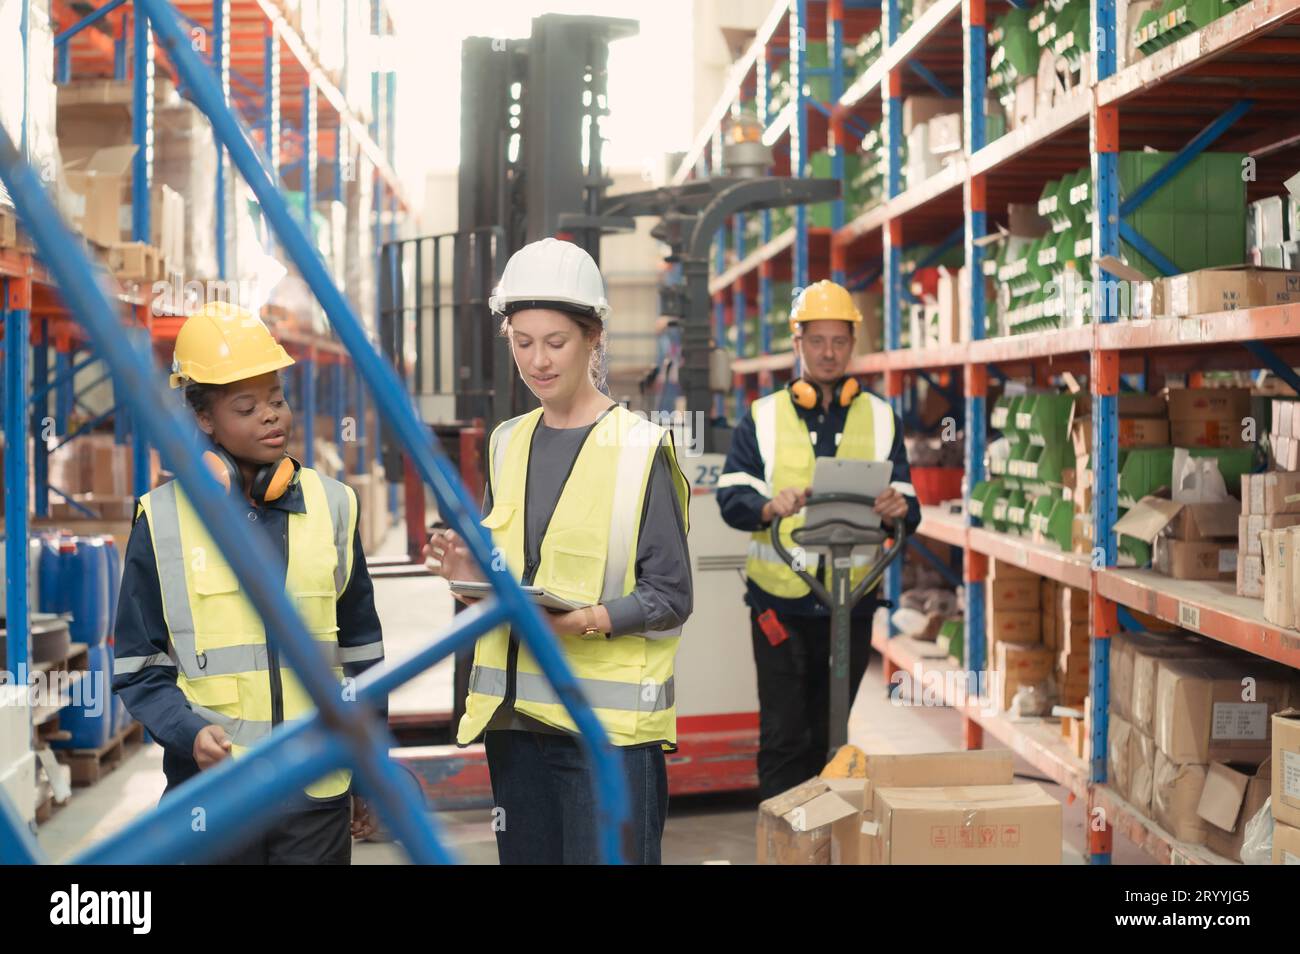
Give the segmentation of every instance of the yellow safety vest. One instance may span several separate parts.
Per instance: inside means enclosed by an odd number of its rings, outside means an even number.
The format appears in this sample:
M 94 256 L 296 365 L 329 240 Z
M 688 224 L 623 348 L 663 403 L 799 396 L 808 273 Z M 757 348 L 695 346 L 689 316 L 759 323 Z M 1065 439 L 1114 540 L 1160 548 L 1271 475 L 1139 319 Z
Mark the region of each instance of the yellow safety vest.
M 669 432 L 617 406 L 597 422 L 581 448 L 563 488 L 542 541 L 533 584 L 580 603 L 597 604 L 631 593 L 635 585 L 636 552 L 645 497 L 656 452 L 662 446 L 668 451 L 683 518 L 688 518 L 689 486 L 676 461 Z M 623 746 L 662 740 L 675 745 L 674 659 L 681 630 L 589 640 L 578 636 L 556 637 L 584 695 L 615 745 Z M 532 437 L 542 415 L 541 408 L 498 425 L 490 440 L 492 511 L 482 520 L 517 580 L 522 580 L 525 568 L 525 490 Z M 478 738 L 504 700 L 510 675 L 512 650 L 509 627 L 502 625 L 477 641 L 465 712 L 458 726 L 458 743 L 467 744 Z M 513 665 L 515 680 L 514 710 L 551 726 L 576 733 L 576 726 L 527 647 L 519 643 Z
M 177 681 L 192 710 L 210 723 L 220 725 L 232 742 L 232 755 L 237 757 L 272 731 L 272 698 L 265 631 L 261 618 L 242 591 L 233 571 L 175 480 L 144 495 L 139 501 L 149 521 L 170 643 L 169 652 L 178 670 Z M 310 635 L 318 642 L 341 682 L 343 676 L 342 663 L 376 655 L 373 646 L 341 651 L 337 641 L 336 601 L 345 588 L 352 572 L 352 543 L 358 512 L 355 492 L 345 485 L 305 467 L 298 472 L 307 512 L 288 516 L 289 563 L 286 575 L 286 592 L 293 599 Z M 283 661 L 280 667 L 284 722 L 312 715 L 316 707 L 291 669 Z M 320 799 L 335 797 L 349 790 L 351 772 L 338 769 L 306 788 L 307 796 Z
M 728 480 L 732 475 L 723 475 L 718 487 L 738 484 L 761 485 L 760 491 L 771 499 L 788 487 L 804 488 L 812 485 L 815 468 L 815 448 L 806 425 L 798 414 L 788 390 L 783 388 L 752 403 L 751 409 L 764 470 L 764 479 Z M 851 403 L 835 457 L 860 460 L 888 460 L 894 441 L 894 413 L 887 403 L 863 391 Z M 770 527 L 752 533 L 746 565 L 746 577 L 767 593 L 779 598 L 796 599 L 808 595 L 810 588 L 781 558 L 772 545 Z M 854 553 L 849 585 L 856 586 L 866 575 L 873 560 L 871 553 Z M 796 547 L 791 533 L 804 525 L 805 515 L 800 513 L 781 521 L 781 540 L 788 551 Z M 805 557 L 805 570 L 814 574 L 821 555 L 812 552 Z

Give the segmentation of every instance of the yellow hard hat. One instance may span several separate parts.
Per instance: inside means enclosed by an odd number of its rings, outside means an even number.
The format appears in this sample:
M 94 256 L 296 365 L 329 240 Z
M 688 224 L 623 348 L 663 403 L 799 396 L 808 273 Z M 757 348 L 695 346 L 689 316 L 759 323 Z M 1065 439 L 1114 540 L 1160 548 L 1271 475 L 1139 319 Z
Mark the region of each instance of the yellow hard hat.
M 223 302 L 211 302 L 190 316 L 182 326 L 176 340 L 170 383 L 171 388 L 180 388 L 191 382 L 218 385 L 250 378 L 295 364 L 294 360 L 274 338 L 262 320 L 246 308 Z
M 792 331 L 797 331 L 799 323 L 820 320 L 840 320 L 856 323 L 862 322 L 862 316 L 853 302 L 850 293 L 842 286 L 829 280 L 820 280 L 808 286 L 801 291 L 795 302 L 790 315 L 790 323 Z

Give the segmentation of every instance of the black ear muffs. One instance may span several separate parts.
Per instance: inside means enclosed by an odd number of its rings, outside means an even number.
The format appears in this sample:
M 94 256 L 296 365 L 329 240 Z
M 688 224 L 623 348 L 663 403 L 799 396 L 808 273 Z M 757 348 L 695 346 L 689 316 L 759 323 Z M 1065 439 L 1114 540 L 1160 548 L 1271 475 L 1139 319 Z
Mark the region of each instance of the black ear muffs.
M 285 456 L 276 462 L 259 467 L 250 489 L 250 497 L 259 504 L 265 504 L 282 496 L 292 481 L 298 469 L 297 463 L 291 457 Z M 203 461 L 220 484 L 228 490 L 240 485 L 240 472 L 232 456 L 222 447 L 215 445 L 203 453 Z
M 802 378 L 792 381 L 788 386 L 792 399 L 797 406 L 810 410 L 816 407 L 820 400 L 820 391 L 816 386 Z M 835 387 L 833 396 L 843 408 L 849 406 L 860 391 L 860 386 L 856 378 L 850 376 L 841 380 Z

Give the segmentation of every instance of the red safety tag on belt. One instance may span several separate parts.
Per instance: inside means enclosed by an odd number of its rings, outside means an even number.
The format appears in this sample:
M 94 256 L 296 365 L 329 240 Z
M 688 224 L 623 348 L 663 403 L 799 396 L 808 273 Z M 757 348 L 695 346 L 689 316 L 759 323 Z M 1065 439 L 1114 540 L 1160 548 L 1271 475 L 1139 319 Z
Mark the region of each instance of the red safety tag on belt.
M 773 647 L 777 646 L 789 638 L 788 632 L 778 618 L 774 610 L 768 608 L 756 618 L 759 626 Z

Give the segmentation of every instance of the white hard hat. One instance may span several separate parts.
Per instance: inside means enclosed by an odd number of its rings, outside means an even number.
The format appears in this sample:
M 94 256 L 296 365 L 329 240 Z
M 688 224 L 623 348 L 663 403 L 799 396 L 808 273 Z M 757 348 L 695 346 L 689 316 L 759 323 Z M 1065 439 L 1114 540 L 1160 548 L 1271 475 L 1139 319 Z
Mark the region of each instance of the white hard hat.
M 597 265 L 586 251 L 573 243 L 553 238 L 546 238 L 527 245 L 515 252 L 507 262 L 500 282 L 489 299 L 489 307 L 495 314 L 508 315 L 526 308 L 548 308 L 593 316 L 605 321 L 610 309 L 605 293 L 605 285 Z

